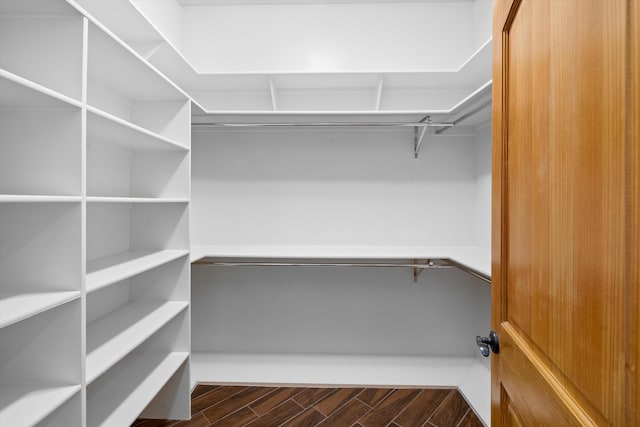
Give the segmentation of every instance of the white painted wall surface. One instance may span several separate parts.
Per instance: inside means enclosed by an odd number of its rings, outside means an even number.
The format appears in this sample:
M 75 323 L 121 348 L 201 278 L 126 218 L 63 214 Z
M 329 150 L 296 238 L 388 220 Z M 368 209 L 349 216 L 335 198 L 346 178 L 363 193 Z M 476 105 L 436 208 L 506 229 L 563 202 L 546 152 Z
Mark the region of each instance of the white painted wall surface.
M 192 351 L 220 353 L 341 354 L 448 356 L 475 356 L 475 336 L 478 328 L 475 288 L 488 286 L 456 269 L 424 271 L 417 284 L 413 283 L 411 269 L 389 268 L 271 267 L 215 267 L 193 266 L 192 285 Z
M 182 7 L 177 0 L 130 0 L 143 14 L 176 49 L 183 50 L 182 36 L 183 28 L 182 20 L 183 12 Z
M 233 4 L 227 1 L 224 5 L 183 7 L 183 53 L 200 73 L 323 72 L 456 69 L 475 51 L 475 8 L 473 2 L 420 3 L 399 1 L 386 3 L 340 3 L 314 2 L 317 4 Z
M 483 43 L 485 43 L 492 35 L 493 0 L 475 0 L 474 5 L 474 16 L 475 42 L 476 48 L 480 47 Z
M 491 169 L 492 165 L 491 156 L 491 146 L 492 136 L 490 123 L 476 131 L 475 143 L 476 159 L 476 202 L 475 215 L 476 223 L 475 227 L 476 233 L 476 246 L 487 250 L 491 250 L 491 205 L 492 201 L 491 194 Z
M 473 246 L 475 242 L 475 217 L 476 191 L 474 138 L 461 136 L 430 136 L 423 146 L 418 160 L 413 160 L 412 133 L 406 130 L 350 131 L 325 129 L 301 131 L 242 131 L 194 132 L 192 150 L 191 242 L 195 245 L 263 245 L 430 246 Z

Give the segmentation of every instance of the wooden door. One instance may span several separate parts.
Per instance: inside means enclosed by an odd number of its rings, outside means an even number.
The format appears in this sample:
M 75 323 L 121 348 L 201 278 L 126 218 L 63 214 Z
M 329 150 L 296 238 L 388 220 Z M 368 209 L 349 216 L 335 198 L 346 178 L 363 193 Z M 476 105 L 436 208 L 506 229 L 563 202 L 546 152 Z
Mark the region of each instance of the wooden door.
M 638 270 L 640 262 L 639 238 L 638 79 L 640 0 L 497 0 L 494 7 L 493 138 L 493 326 L 499 333 L 500 351 L 492 359 L 492 425 L 553 426 L 595 425 L 640 426 L 638 373 L 640 332 Z

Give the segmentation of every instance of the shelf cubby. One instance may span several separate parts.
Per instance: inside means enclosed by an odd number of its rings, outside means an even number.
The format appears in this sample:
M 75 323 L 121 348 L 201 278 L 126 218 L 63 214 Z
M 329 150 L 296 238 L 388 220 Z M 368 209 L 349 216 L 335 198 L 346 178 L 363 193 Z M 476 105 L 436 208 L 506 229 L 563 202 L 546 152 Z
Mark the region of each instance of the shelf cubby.
M 65 304 L 0 329 L 0 372 L 0 420 L 8 425 L 34 425 L 46 419 L 68 400 L 78 395 L 81 387 L 80 314 L 81 309 L 79 298 Z M 75 419 L 75 424 L 79 423 L 80 411 Z M 63 418 L 74 417 L 72 413 Z M 65 425 L 51 423 L 45 425 Z
M 136 53 L 97 25 L 92 23 L 89 28 L 88 81 L 87 99 L 88 105 L 127 122 L 185 146 L 189 145 L 189 133 L 190 107 L 188 98 L 183 92 L 161 75 Z
M 131 202 L 143 202 L 143 199 L 187 199 L 189 194 L 188 149 L 176 143 L 120 122 L 107 119 L 102 115 L 92 113 L 88 114 L 87 192 L 90 197 L 106 197 L 139 199 Z M 94 201 L 107 201 L 104 199 L 94 199 Z
M 188 351 L 151 354 L 143 353 L 134 353 L 121 362 L 123 366 L 118 368 L 112 375 L 106 375 L 99 381 L 89 386 L 87 393 L 87 427 L 101 427 L 130 425 L 140 413 L 140 408 L 148 405 L 152 400 L 172 379 L 176 375 L 183 377 L 188 375 L 188 368 L 186 363 L 188 359 Z M 149 414 L 162 419 L 162 414 Z M 187 419 L 190 415 L 183 415 Z
M 0 195 L 80 196 L 81 164 L 80 150 L 82 141 L 81 124 L 81 108 L 72 101 L 7 73 L 0 73 L 0 92 L 2 96 L 0 103 Z
M 90 323 L 87 328 L 87 346 L 86 379 L 89 384 L 132 351 L 139 345 L 159 330 L 180 313 L 185 311 L 188 306 L 188 301 L 160 301 L 156 302 L 130 302 Z
M 79 298 L 80 294 L 81 225 L 80 218 L 80 201 L 76 203 L 31 203 L 0 203 L 0 275 L 2 279 L 0 286 L 0 327 L 7 326 Z
M 188 250 L 158 250 L 156 251 L 131 251 L 123 252 L 89 261 L 87 265 L 87 277 L 86 284 L 87 292 L 91 292 L 114 283 L 147 271 L 180 258 L 184 257 L 188 254 Z
M 88 426 L 129 425 L 165 386 L 180 388 L 181 393 L 169 393 L 172 397 L 162 396 L 163 399 L 169 399 L 179 403 L 162 406 L 149 416 L 175 419 L 189 417 L 188 382 L 188 368 L 185 363 L 188 358 L 188 333 L 189 316 L 185 301 L 184 307 L 165 324 L 113 366 L 94 379 L 87 387 L 87 406 Z M 178 371 L 178 377 L 183 377 L 175 384 L 167 384 Z
M 38 0 L 29 2 L 3 1 L 0 5 L 0 68 L 61 93 L 76 100 L 82 100 L 82 87 L 83 19 L 81 15 L 65 2 L 58 0 L 48 1 Z
M 52 386 L 37 384 L 8 385 L 4 384 L 0 391 L 0 419 L 9 426 L 25 425 L 30 426 L 36 425 L 61 426 L 80 425 L 80 411 L 64 411 L 71 412 L 64 415 L 65 421 L 54 421 L 58 416 L 57 412 L 63 412 L 61 407 L 75 396 L 76 404 L 78 408 L 81 385 L 72 385 Z

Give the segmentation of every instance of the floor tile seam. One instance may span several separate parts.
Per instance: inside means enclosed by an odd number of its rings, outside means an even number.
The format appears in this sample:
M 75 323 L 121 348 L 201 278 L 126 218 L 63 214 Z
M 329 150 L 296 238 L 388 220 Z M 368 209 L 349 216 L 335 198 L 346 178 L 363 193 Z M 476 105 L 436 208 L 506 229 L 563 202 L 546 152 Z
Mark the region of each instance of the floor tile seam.
M 273 409 L 286 401 L 287 399 L 279 404 L 271 408 L 270 407 L 268 411 L 261 415 L 255 410 L 251 407 L 251 405 L 256 403 L 257 401 L 267 397 L 272 394 L 277 392 L 282 389 L 286 389 L 286 387 L 281 387 L 277 388 L 272 392 L 262 396 L 254 401 L 247 404 L 248 407 L 259 417 L 269 412 Z
M 237 408 L 236 410 L 229 414 L 230 415 L 246 407 L 247 408 L 251 410 L 250 405 L 258 400 L 259 400 L 273 393 L 279 389 L 277 387 L 276 389 L 271 391 L 256 398 L 248 402 L 241 407 Z M 254 412 L 255 413 L 256 412 L 252 410 L 252 412 Z M 224 417 L 225 419 L 228 415 Z M 256 387 L 259 388 L 261 387 Z
M 354 424 L 359 423 L 364 426 L 366 427 L 366 425 L 361 422 L 367 415 L 373 411 L 374 411 L 374 408 L 359 400 L 360 399 L 355 399 L 357 400 L 365 406 L 365 407 L 369 409 L 355 421 Z
M 416 389 L 421 391 L 409 402 L 401 409 L 391 421 L 390 423 L 396 422 L 396 424 L 400 425 L 402 425 L 395 421 L 416 399 L 424 393 L 425 389 Z M 429 416 L 431 415 L 430 413 Z M 427 419 L 429 418 L 428 416 Z
M 357 396 L 352 399 L 353 400 L 357 400 L 361 403 L 367 407 L 371 409 L 372 409 L 374 408 L 361 400 L 357 398 Z
M 224 415 L 224 416 L 213 421 L 213 422 L 208 419 L 204 413 L 205 410 L 214 406 L 218 405 L 218 403 L 202 410 L 203 414 L 210 424 L 216 423 L 228 417 L 245 408 L 252 409 L 248 406 L 252 403 L 268 395 L 277 390 L 277 389 L 270 392 L 268 393 L 258 397 L 249 402 L 242 406 L 237 408 L 228 414 Z M 240 393 L 237 393 L 232 396 L 228 397 L 230 398 L 220 401 L 223 402 L 236 395 Z M 246 390 L 250 387 L 246 387 L 245 390 Z
M 338 411 L 352 401 L 352 400 L 357 399 L 357 395 L 348 400 L 340 406 L 335 409 L 329 414 L 326 415 L 323 413 L 313 405 L 310 407 L 313 407 L 318 412 L 325 416 L 326 419 L 334 413 Z M 368 407 L 371 407 L 363 402 L 358 399 L 361 403 Z M 326 397 L 328 398 L 330 395 Z
M 251 409 L 246 406 L 243 406 L 228 414 L 221 418 L 216 419 L 214 422 L 209 421 L 210 425 L 213 425 L 218 423 L 235 414 L 243 409 L 247 408 L 249 409 Z M 203 414 L 207 420 L 206 415 Z
M 408 403 L 401 408 L 395 415 L 393 419 L 389 421 L 389 424 L 393 422 L 398 415 L 403 411 L 405 410 L 409 403 Z M 377 410 L 383 410 L 386 408 L 379 408 L 383 403 L 387 401 L 388 395 L 387 397 L 372 409 Z M 399 390 L 421 390 L 419 389 L 394 389 L 392 393 Z M 419 395 L 420 393 L 416 394 Z M 414 399 L 410 400 L 413 401 L 413 400 Z
M 300 411 L 288 418 L 284 421 L 280 423 L 273 427 L 278 427 L 282 426 L 297 416 L 304 412 L 307 408 L 303 407 L 294 400 L 290 398 L 286 400 L 286 401 L 271 410 L 275 410 L 278 407 L 289 401 L 291 401 L 295 404 L 300 408 Z M 271 412 L 270 410 L 267 414 Z
M 309 407 L 313 407 L 315 404 L 324 399 L 330 396 L 339 390 L 338 388 L 334 388 L 333 391 L 328 394 L 323 396 L 319 399 L 314 401 L 307 406 L 305 406 L 300 402 L 294 399 L 298 396 L 298 395 L 303 393 L 304 391 L 305 390 L 302 391 L 292 398 L 296 403 L 306 409 Z M 328 388 L 322 388 L 325 389 L 331 389 L 331 387 L 326 387 Z
M 313 409 L 323 417 L 323 419 L 317 422 L 312 426 L 315 427 L 319 425 L 324 422 L 327 418 L 329 418 L 330 417 L 326 416 L 313 407 L 309 407 L 309 408 L 304 409 L 303 413 L 304 412 L 310 409 Z M 300 415 L 299 413 L 298 415 Z
M 471 409 L 469 406 L 467 410 L 460 419 L 458 423 L 457 423 L 455 427 L 459 427 L 471 410 Z
M 451 396 L 455 393 L 460 393 L 455 389 L 451 389 L 451 391 L 449 393 L 437 407 L 432 412 L 427 420 L 428 423 L 434 425 L 435 427 L 435 424 L 434 424 L 429 421 L 434 414 L 438 412 L 438 411 L 450 397 Z
M 385 402 L 397 389 L 396 388 L 393 388 L 389 389 L 385 389 L 388 390 L 387 392 L 381 400 L 374 406 L 372 406 L 372 408 L 376 408 Z
M 220 400 L 206 407 L 201 409 L 199 412 L 203 412 L 208 409 L 212 407 L 220 404 L 224 402 L 242 392 L 248 389 L 248 387 L 241 387 L 241 390 L 240 390 L 233 394 L 226 397 L 222 400 Z M 209 393 L 208 391 L 205 395 Z M 213 392 L 214 390 L 210 391 Z

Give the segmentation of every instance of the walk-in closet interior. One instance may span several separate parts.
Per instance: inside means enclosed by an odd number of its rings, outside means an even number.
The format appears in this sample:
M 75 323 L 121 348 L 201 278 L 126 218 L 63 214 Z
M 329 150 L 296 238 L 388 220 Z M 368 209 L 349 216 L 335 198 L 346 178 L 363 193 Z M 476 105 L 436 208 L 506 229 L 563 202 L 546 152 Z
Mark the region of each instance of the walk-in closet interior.
M 430 0 L 0 0 L 0 426 L 129 426 L 137 417 L 189 419 L 191 390 L 197 383 L 457 387 L 485 424 L 490 422 L 490 366 L 476 346 L 476 335 L 487 335 L 490 325 L 491 107 L 491 0 L 434 1 Z

